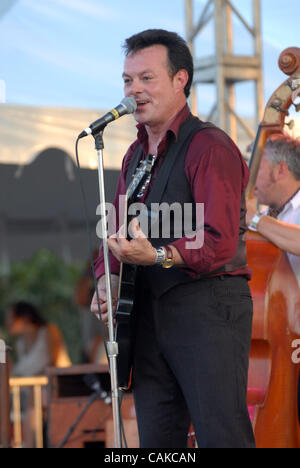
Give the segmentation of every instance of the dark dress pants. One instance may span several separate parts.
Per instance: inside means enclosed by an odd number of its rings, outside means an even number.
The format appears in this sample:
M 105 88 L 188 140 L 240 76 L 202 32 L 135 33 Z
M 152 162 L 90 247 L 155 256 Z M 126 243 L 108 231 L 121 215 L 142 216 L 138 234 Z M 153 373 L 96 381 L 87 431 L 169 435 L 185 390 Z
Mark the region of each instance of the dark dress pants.
M 147 287 L 140 288 L 137 311 L 134 360 L 133 385 L 141 448 L 185 448 L 191 421 L 193 422 L 199 448 L 255 448 L 255 441 L 246 403 L 249 354 L 251 338 L 253 307 L 249 286 L 246 278 L 225 276 L 217 278 L 206 279 L 174 288 L 159 299 L 155 299 Z

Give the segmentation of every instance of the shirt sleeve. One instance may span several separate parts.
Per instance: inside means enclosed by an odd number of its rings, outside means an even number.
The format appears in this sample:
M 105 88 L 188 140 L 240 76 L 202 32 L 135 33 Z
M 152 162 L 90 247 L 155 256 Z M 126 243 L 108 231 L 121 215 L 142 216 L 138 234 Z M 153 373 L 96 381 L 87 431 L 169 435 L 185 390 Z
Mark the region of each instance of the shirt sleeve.
M 187 271 L 192 277 L 201 274 L 208 274 L 220 268 L 231 260 L 235 256 L 238 245 L 240 223 L 241 201 L 242 195 L 248 183 L 249 171 L 239 151 L 234 144 L 211 144 L 202 154 L 200 148 L 204 146 L 200 144 L 201 133 L 194 139 L 187 155 L 185 168 L 187 177 L 190 183 L 195 203 L 203 206 L 204 218 L 197 223 L 197 236 L 191 239 L 186 237 L 176 241 L 172 244 L 178 250 L 186 264 Z

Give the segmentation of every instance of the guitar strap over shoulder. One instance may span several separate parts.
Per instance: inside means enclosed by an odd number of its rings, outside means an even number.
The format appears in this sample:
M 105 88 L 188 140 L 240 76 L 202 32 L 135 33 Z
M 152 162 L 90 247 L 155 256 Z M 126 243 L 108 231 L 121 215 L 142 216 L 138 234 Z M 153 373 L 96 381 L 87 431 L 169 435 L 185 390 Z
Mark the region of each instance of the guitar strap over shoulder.
M 152 203 L 160 203 L 164 193 L 172 170 L 178 157 L 188 148 L 189 144 L 197 133 L 202 130 L 213 127 L 216 127 L 211 123 L 202 121 L 190 114 L 190 115 L 180 128 L 177 140 L 172 141 L 165 156 L 157 177 L 154 182 L 150 193 L 147 198 L 146 203 L 149 208 Z M 138 145 L 131 159 L 126 178 L 127 186 L 128 186 L 136 170 L 143 155 L 143 150 L 140 144 Z

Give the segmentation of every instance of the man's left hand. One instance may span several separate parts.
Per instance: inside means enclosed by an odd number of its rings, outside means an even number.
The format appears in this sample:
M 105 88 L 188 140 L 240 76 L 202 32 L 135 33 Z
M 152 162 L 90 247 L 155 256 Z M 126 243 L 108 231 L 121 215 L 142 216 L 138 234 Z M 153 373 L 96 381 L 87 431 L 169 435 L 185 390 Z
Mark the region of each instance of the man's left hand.
M 109 247 L 114 256 L 122 263 L 145 266 L 155 265 L 157 256 L 155 249 L 141 230 L 138 220 L 134 219 L 130 224 L 131 232 L 133 236 L 133 240 L 128 241 L 124 232 L 124 227 L 121 228 L 118 234 L 111 236 L 108 240 Z

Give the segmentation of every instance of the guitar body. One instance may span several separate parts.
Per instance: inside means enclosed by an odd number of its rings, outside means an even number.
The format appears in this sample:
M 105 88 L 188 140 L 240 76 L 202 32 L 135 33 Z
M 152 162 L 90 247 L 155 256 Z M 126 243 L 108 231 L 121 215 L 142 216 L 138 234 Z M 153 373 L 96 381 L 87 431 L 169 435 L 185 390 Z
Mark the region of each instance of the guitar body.
M 119 347 L 119 353 L 117 363 L 118 377 L 119 387 L 125 390 L 130 389 L 130 379 L 132 363 L 132 335 L 133 331 L 132 324 L 132 320 L 134 305 L 136 274 L 137 267 L 134 265 L 127 265 L 123 264 L 121 270 L 121 276 L 120 289 L 116 317 L 117 322 L 116 331 L 116 341 Z
M 122 264 L 120 272 L 119 294 L 116 313 L 116 342 L 118 343 L 119 351 L 117 362 L 118 379 L 119 387 L 124 390 L 129 390 L 131 385 L 132 349 L 133 327 L 132 327 L 134 304 L 136 275 L 137 269 L 137 265 Z M 126 194 L 126 201 L 124 226 L 128 227 L 131 220 L 128 216 L 128 209 L 129 205 L 137 201 L 139 191 L 143 185 L 150 176 L 153 168 L 154 156 L 149 154 L 146 160 L 141 163 L 135 174 Z

